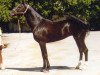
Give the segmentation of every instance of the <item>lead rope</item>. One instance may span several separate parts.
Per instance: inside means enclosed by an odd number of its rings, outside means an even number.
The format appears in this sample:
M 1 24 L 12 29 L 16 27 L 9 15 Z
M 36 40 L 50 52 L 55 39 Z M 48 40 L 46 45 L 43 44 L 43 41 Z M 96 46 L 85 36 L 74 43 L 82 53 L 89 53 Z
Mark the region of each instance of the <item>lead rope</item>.
M 20 43 L 21 37 L 21 27 L 19 17 L 18 20 L 18 34 L 19 32 L 18 37 L 18 43 L 15 45 L 15 49 L 16 51 Z
M 18 28 L 20 34 L 21 32 L 21 28 L 19 18 L 18 20 Z
M 18 24 L 19 36 L 18 38 L 19 42 L 18 41 L 16 48 L 15 46 L 15 50 L 16 50 L 20 42 L 21 38 L 21 27 L 19 17 L 18 18 Z M 29 5 L 28 5 L 24 13 L 22 14 L 24 15 L 28 9 L 29 7 Z M 15 9 L 14 11 L 16 12 Z

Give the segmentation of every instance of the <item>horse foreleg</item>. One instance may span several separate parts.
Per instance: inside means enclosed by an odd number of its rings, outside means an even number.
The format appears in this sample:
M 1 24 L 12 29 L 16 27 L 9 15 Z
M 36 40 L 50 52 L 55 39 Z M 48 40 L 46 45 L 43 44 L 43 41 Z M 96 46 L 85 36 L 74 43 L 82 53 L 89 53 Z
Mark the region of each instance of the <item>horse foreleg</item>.
M 41 49 L 43 60 L 43 67 L 42 71 L 45 72 L 43 71 L 48 71 L 50 66 L 48 59 L 48 56 L 46 47 L 46 43 L 44 42 L 39 42 L 40 47 Z

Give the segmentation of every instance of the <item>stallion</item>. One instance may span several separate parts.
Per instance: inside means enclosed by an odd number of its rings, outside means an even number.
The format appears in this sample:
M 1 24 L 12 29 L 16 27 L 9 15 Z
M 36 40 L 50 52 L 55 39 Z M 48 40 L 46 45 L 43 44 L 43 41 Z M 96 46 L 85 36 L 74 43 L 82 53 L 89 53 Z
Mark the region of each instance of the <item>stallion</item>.
M 89 30 L 88 25 L 86 24 L 82 21 L 73 16 L 70 15 L 66 17 L 66 19 L 62 21 L 55 22 L 44 18 L 34 10 L 31 6 L 24 2 L 20 4 L 17 7 L 13 8 L 11 12 L 9 13 L 13 16 L 22 16 L 24 15 L 26 19 L 27 23 L 30 27 L 33 34 L 34 39 L 38 42 L 41 50 L 43 61 L 43 66 L 42 71 L 49 71 L 50 65 L 48 58 L 47 50 L 46 45 L 46 43 L 58 41 L 63 39 L 69 36 L 73 36 L 73 38 L 74 38 L 79 49 L 80 56 L 79 58 L 79 62 L 77 66 L 75 67 L 78 69 L 79 69 L 82 63 L 83 55 L 84 53 L 85 58 L 85 62 L 88 61 L 88 50 L 85 43 L 85 39 L 86 35 Z

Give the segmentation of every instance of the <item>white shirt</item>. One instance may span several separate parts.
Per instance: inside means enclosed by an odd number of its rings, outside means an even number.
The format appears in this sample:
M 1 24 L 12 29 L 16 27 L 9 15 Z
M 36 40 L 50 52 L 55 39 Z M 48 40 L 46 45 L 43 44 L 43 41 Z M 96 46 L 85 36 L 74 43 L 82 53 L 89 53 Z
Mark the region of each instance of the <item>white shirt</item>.
M 1 26 L 0 29 L 0 45 L 2 45 L 2 36 L 1 38 L 2 33 Z

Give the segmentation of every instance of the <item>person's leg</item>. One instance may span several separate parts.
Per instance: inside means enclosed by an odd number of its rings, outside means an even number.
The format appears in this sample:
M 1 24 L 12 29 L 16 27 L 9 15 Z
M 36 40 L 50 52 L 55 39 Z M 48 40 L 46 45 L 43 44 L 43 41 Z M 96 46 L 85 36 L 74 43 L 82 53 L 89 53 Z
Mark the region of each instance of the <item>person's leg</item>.
M 0 64 L 2 64 L 2 46 L 0 44 Z
M 2 39 L 1 34 L 2 36 L 1 26 L 0 29 L 0 67 L 1 69 L 5 69 L 3 65 L 3 64 L 2 51 L 3 46 L 2 43 Z

